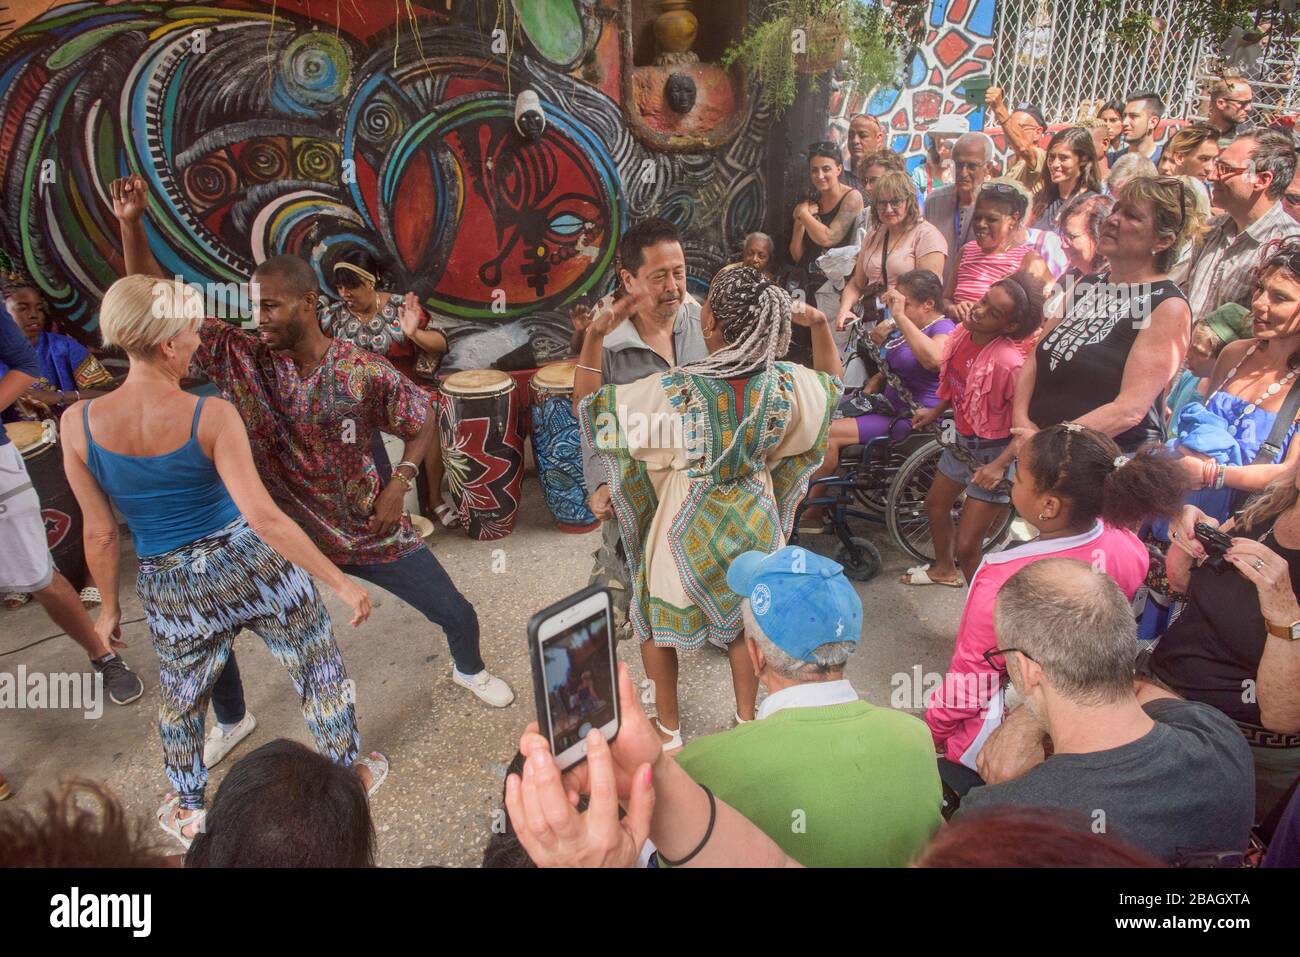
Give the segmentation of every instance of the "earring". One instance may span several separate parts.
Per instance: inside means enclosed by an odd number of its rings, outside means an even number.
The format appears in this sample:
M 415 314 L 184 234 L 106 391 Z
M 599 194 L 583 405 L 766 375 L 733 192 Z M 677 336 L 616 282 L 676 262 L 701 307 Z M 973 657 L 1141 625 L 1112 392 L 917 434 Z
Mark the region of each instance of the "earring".
M 1037 518 L 1038 521 L 1042 521 L 1046 520 L 1046 517 L 1041 510 Z

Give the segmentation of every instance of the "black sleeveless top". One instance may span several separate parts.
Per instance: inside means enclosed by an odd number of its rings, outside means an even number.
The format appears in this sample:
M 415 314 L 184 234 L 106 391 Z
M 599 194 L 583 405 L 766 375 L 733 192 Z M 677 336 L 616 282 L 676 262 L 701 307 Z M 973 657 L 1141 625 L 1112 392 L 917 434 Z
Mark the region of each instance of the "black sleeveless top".
M 816 244 L 805 233 L 804 244 L 804 254 L 796 265 L 801 281 L 809 302 L 815 302 L 814 293 L 827 279 L 815 263 L 816 259 L 829 249 L 839 247 L 822 247 Z M 839 212 L 846 199 L 857 190 L 848 189 L 830 211 L 824 213 L 819 211 L 814 215 L 823 225 L 829 226 Z M 851 228 L 842 239 L 840 245 L 852 245 L 853 237 Z
M 1254 695 L 1246 693 L 1254 685 L 1267 637 L 1256 587 L 1227 562 L 1219 571 L 1204 565 L 1193 570 L 1188 590 L 1188 605 L 1156 645 L 1149 667 L 1154 675 L 1184 697 L 1213 706 L 1235 720 L 1260 726 L 1260 711 Z M 1270 530 L 1259 541 L 1288 562 L 1292 587 L 1300 594 L 1300 551 L 1281 547 Z M 1258 537 L 1235 532 L 1243 537 Z
M 1144 324 L 1159 305 L 1170 299 L 1186 299 L 1176 284 L 1167 279 L 1148 284 L 1109 286 L 1109 272 L 1084 276 L 1073 288 L 1072 304 L 1063 320 L 1036 346 L 1036 380 L 1028 411 L 1030 419 L 1040 428 L 1078 418 L 1118 397 L 1130 350 Z M 1134 452 L 1147 441 L 1164 441 L 1163 416 L 1157 400 L 1140 423 L 1114 439 L 1125 452 Z

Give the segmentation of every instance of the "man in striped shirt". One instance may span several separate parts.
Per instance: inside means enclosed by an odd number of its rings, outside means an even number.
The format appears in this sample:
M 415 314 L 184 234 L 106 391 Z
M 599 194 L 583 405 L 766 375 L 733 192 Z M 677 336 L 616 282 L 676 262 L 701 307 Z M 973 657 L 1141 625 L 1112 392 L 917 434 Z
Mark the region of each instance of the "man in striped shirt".
M 1296 152 L 1289 136 L 1273 130 L 1257 130 L 1236 139 L 1216 158 L 1210 173 L 1213 205 L 1226 211 L 1209 222 L 1210 230 L 1190 267 L 1187 294 L 1194 321 L 1205 316 L 1225 303 L 1236 302 L 1249 308 L 1255 271 L 1264 245 L 1273 239 L 1300 237 L 1300 225 L 1287 214 L 1280 201 L 1296 172 Z

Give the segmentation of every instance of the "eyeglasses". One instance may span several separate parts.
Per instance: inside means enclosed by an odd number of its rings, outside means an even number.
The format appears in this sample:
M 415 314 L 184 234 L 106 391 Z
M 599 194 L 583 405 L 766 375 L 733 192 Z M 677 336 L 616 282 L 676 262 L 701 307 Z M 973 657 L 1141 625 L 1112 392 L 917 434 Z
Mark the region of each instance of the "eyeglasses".
M 987 164 L 976 161 L 975 162 L 954 160 L 954 168 L 957 170 L 965 170 L 976 171 Z
M 986 191 L 1001 194 L 1019 195 L 1019 190 L 1009 184 L 1001 183 L 986 183 L 981 187 L 981 191 Z
M 903 208 L 907 205 L 906 199 L 886 199 L 878 198 L 874 200 L 876 206 L 882 209 Z
M 1013 652 L 1019 653 L 1030 661 L 1035 661 L 1035 659 L 1023 650 L 1018 648 L 1011 647 L 1003 649 L 995 648 L 985 652 L 983 656 L 984 661 L 992 668 L 1002 671 L 1006 671 L 1006 655 Z
M 1241 100 L 1227 97 L 1221 97 L 1222 100 L 1227 103 L 1232 103 L 1240 106 L 1244 108 L 1250 107 L 1253 102 L 1253 98 Z
M 1300 205 L 1300 193 L 1288 192 L 1283 194 L 1283 198 L 1286 203 L 1292 205 Z
M 1230 165 L 1219 159 L 1215 159 L 1213 163 L 1213 170 L 1220 180 L 1227 180 L 1246 172 L 1250 166 L 1238 167 Z

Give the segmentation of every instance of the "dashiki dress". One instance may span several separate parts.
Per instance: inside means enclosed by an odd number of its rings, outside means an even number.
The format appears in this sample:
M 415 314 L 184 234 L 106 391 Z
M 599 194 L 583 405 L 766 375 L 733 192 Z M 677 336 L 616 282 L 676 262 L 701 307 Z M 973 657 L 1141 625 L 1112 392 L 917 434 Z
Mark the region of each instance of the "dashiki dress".
M 653 639 L 657 645 L 686 650 L 701 647 L 706 640 L 725 646 L 741 633 L 741 597 L 728 589 L 725 572 L 736 556 L 750 550 L 774 552 L 784 545 L 812 473 L 823 461 L 831 417 L 843 389 L 839 380 L 796 364 L 778 361 L 770 371 L 732 381 L 691 375 L 675 369 L 645 377 L 628 385 L 606 385 L 580 404 L 580 425 L 606 468 L 613 507 L 625 545 L 633 585 L 630 618 L 638 640 Z M 737 438 L 738 426 L 755 410 L 756 414 Z M 708 472 L 702 468 L 722 455 Z

